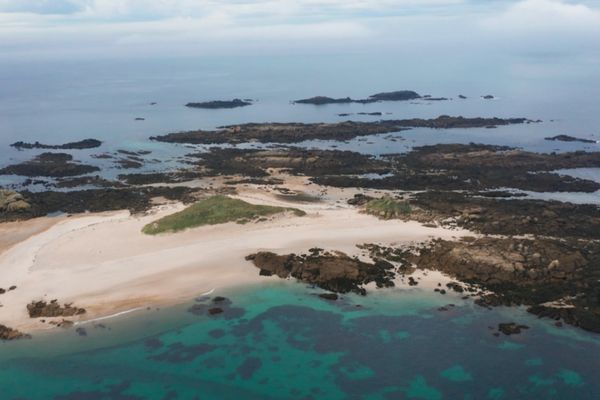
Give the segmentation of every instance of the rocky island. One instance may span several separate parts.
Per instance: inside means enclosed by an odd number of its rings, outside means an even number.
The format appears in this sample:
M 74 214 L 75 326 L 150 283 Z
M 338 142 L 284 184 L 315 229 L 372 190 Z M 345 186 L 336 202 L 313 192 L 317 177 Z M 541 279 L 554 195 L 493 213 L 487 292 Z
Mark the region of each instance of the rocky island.
M 20 149 L 41 149 L 64 150 L 73 150 L 90 149 L 100 147 L 102 144 L 102 142 L 96 139 L 85 139 L 80 141 L 75 142 L 71 142 L 60 145 L 52 145 L 42 144 L 38 142 L 30 143 L 23 142 L 21 141 L 11 144 L 11 146 Z
M 420 99 L 433 100 L 449 100 L 445 98 L 433 98 L 430 96 L 421 96 L 416 92 L 409 90 L 400 90 L 402 91 L 383 92 L 372 95 L 365 99 L 353 99 L 349 97 L 341 98 L 333 98 L 325 96 L 317 96 L 309 98 L 297 100 L 294 101 L 295 104 L 310 104 L 315 105 L 338 104 L 344 104 L 353 103 L 366 104 L 387 101 L 404 101 Z

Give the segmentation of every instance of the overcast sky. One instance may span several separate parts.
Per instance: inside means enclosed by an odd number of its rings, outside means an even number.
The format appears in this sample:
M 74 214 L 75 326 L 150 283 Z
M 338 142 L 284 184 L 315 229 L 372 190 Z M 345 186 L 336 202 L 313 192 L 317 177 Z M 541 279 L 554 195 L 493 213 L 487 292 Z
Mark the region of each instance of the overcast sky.
M 580 57 L 597 59 L 600 54 L 600 1 L 534 0 L 232 0 L 0 0 L 0 59 L 86 58 L 199 54 L 231 55 L 252 53 L 283 54 L 294 52 L 316 53 L 333 52 L 400 51 L 404 49 L 454 52 L 475 51 L 483 47 L 543 57 Z

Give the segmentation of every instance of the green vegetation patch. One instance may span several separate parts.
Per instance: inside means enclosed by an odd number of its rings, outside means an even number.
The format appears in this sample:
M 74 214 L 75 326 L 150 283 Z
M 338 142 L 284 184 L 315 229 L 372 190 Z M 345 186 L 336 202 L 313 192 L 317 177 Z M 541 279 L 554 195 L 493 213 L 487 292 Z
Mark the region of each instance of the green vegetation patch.
M 268 216 L 284 212 L 292 212 L 298 216 L 302 216 L 306 213 L 300 209 L 250 204 L 241 200 L 228 197 L 227 196 L 217 195 L 200 201 L 182 211 L 162 218 L 145 226 L 142 231 L 143 233 L 152 235 L 167 232 L 176 232 L 195 227 L 206 225 L 212 225 L 230 222 L 246 223 L 251 221 L 258 220 L 262 217 Z
M 396 200 L 389 196 L 385 196 L 381 198 L 370 200 L 366 205 L 366 212 L 384 219 L 389 219 L 398 218 L 404 215 L 410 214 L 412 210 L 408 202 Z

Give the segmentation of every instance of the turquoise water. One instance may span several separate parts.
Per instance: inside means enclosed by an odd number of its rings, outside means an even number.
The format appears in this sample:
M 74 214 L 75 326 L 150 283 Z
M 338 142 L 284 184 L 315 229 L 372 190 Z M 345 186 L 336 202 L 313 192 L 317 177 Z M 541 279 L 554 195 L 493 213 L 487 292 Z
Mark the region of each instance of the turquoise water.
M 221 293 L 232 301 L 224 306 L 225 313 L 210 317 L 206 312 L 212 300 L 200 297 L 193 303 L 160 310 L 146 310 L 129 317 L 84 325 L 87 336 L 80 336 L 73 330 L 36 336 L 30 341 L 3 343 L 0 347 L 0 391 L 3 399 L 387 399 L 595 399 L 600 396 L 600 385 L 596 376 L 600 366 L 600 338 L 571 328 L 557 328 L 548 322 L 535 319 L 520 310 L 499 309 L 488 311 L 460 298 L 417 290 L 379 290 L 366 297 L 350 295 L 337 302 L 328 302 L 316 296 L 317 291 L 300 284 L 277 282 Z M 513 321 L 530 325 L 530 329 L 517 336 L 493 336 L 497 323 Z M 448 311 L 438 311 L 439 306 L 455 303 Z M 187 311 L 195 304 L 196 314 Z

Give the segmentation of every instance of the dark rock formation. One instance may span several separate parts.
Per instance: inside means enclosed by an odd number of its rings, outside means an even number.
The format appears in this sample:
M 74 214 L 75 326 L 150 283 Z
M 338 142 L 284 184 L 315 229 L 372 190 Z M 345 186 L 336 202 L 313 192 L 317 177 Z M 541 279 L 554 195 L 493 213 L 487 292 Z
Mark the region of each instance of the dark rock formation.
M 256 141 L 263 143 L 295 143 L 310 140 L 320 139 L 327 140 L 348 140 L 356 137 L 401 131 L 410 128 L 416 127 L 442 129 L 496 126 L 515 124 L 521 124 L 528 121 L 524 118 L 511 118 L 507 119 L 493 118 L 468 118 L 443 115 L 433 119 L 422 119 L 418 118 L 401 120 L 385 120 L 373 122 L 364 122 L 348 121 L 336 123 L 314 123 L 310 124 L 298 123 L 253 123 L 231 126 L 225 126 L 213 131 L 194 131 L 173 133 L 161 136 L 151 137 L 152 140 L 174 143 L 209 144 L 221 144 L 226 143 L 235 144 Z
M 35 301 L 27 305 L 27 310 L 29 314 L 30 318 L 49 317 L 56 317 L 63 316 L 68 317 L 72 316 L 85 314 L 86 310 L 82 308 L 73 307 L 72 304 L 65 304 L 62 306 L 55 300 L 53 300 L 49 303 L 42 301 Z
M 213 148 L 209 153 L 200 153 L 195 155 L 199 160 L 196 165 L 209 175 L 242 175 L 250 177 L 268 177 L 267 169 L 272 168 L 284 169 L 294 174 L 300 174 L 312 176 L 326 174 L 353 174 L 370 172 L 375 173 L 386 173 L 389 169 L 384 163 L 370 156 L 348 151 L 330 150 L 309 150 L 298 148 L 267 150 L 240 149 L 230 148 Z
M 372 264 L 363 262 L 342 253 L 330 253 L 316 250 L 307 255 L 279 255 L 269 252 L 261 252 L 247 256 L 247 260 L 251 260 L 257 268 L 261 269 L 261 275 L 271 274 L 284 278 L 293 277 L 303 282 L 310 283 L 329 291 L 339 293 L 354 292 L 365 296 L 366 291 L 362 286 L 370 282 L 375 282 L 378 287 L 389 287 L 394 286 L 393 280 L 395 267 L 387 261 L 379 260 Z
M 213 101 L 203 102 L 189 103 L 185 106 L 191 108 L 212 109 L 228 109 L 247 106 L 252 105 L 252 102 L 239 99 L 234 99 L 229 101 L 219 101 L 221 100 Z
M 438 145 L 418 147 L 406 154 L 386 156 L 382 161 L 390 163 L 392 173 L 379 179 L 375 179 L 353 176 L 337 176 L 332 172 L 326 176 L 313 178 L 313 182 L 325 185 L 341 187 L 356 187 L 395 190 L 485 190 L 509 187 L 518 189 L 543 192 L 593 192 L 599 190 L 600 186 L 597 182 L 546 172 L 563 168 L 600 167 L 600 153 L 577 152 L 554 154 L 534 153 L 507 147 L 475 144 L 440 144 Z
M 597 143 L 597 141 L 595 140 L 580 138 L 575 137 L 567 135 L 559 135 L 551 137 L 546 137 L 545 140 L 550 141 L 556 141 L 571 142 L 592 143 Z
M 59 145 L 52 145 L 42 144 L 38 142 L 30 143 L 19 141 L 15 143 L 11 144 L 11 146 L 20 149 L 43 149 L 66 150 L 72 150 L 87 149 L 96 148 L 101 146 L 102 142 L 96 139 L 87 139 L 75 142 L 70 142 L 65 144 Z
M 0 169 L 0 175 L 17 175 L 33 177 L 36 176 L 54 177 L 75 176 L 95 172 L 100 170 L 98 167 L 70 162 L 74 159 L 70 154 L 60 153 L 42 153 L 33 159 L 22 163 L 13 165 Z

